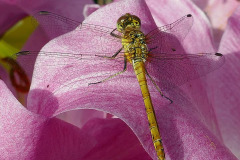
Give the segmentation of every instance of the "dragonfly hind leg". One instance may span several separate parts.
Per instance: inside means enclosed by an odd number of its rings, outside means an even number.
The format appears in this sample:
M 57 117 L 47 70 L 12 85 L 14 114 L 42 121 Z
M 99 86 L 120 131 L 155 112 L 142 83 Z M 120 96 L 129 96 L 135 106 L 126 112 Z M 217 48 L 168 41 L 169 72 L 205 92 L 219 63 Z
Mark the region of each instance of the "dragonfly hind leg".
M 145 70 L 147 75 L 150 79 L 152 83 L 153 83 L 156 89 L 157 89 L 161 96 L 165 98 L 171 102 L 169 103 L 173 103 L 173 101 L 169 98 L 164 95 L 161 90 L 156 83 L 148 73 L 146 69 Z
M 104 82 L 117 76 L 125 72 L 127 68 L 127 60 L 125 56 L 124 59 L 124 69 L 122 71 L 118 72 L 117 73 L 110 76 L 105 79 L 102 80 L 98 82 L 93 83 L 89 83 L 88 86 L 92 85 L 93 84 L 98 84 Z

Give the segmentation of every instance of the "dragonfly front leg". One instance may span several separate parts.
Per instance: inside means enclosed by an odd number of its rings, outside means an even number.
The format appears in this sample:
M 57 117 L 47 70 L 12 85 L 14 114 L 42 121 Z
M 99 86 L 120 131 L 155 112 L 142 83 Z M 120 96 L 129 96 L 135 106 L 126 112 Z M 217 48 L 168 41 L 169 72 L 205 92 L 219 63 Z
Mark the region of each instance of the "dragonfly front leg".
M 117 38 L 122 39 L 122 36 L 116 34 L 113 32 L 117 30 L 117 28 L 116 28 L 109 34 L 112 36 Z
M 88 85 L 97 84 L 104 82 L 117 76 L 125 72 L 127 68 L 127 60 L 125 56 L 124 59 L 124 69 L 122 71 L 118 72 L 117 73 L 110 76 L 105 79 L 102 80 L 98 82 L 93 83 L 89 83 Z
M 96 56 L 104 58 L 113 59 L 122 51 L 123 47 L 121 48 L 112 56 L 111 57 L 107 56 L 102 56 L 96 55 Z M 111 36 L 121 39 L 123 38 L 121 36 L 114 33 L 115 30 L 116 32 L 117 28 L 115 28 L 110 34 Z
M 163 97 L 170 101 L 170 103 L 173 103 L 173 101 L 169 98 L 164 95 L 161 90 L 156 83 L 148 73 L 146 69 L 145 70 L 147 75 L 150 79 L 151 81 L 154 85 L 162 97 Z
M 123 47 L 119 49 L 113 56 L 109 57 L 110 56 L 106 56 L 94 55 L 96 56 L 104 58 L 112 59 L 116 58 L 117 55 L 122 51 Z

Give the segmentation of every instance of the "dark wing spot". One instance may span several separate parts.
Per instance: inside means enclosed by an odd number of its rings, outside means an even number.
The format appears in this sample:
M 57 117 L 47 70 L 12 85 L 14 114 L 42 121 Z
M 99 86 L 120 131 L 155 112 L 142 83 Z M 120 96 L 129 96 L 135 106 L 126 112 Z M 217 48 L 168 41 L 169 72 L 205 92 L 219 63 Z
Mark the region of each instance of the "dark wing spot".
M 47 11 L 39 11 L 38 13 L 41 15 L 49 15 L 51 13 Z
M 220 53 L 215 53 L 216 56 L 224 56 Z

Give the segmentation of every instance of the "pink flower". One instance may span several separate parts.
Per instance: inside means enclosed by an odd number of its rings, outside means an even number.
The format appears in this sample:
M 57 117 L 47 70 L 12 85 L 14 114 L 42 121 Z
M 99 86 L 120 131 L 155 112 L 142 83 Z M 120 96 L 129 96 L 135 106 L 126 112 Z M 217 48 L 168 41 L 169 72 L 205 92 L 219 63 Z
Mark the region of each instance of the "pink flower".
M 240 9 L 239 6 L 230 18 L 229 18 L 227 27 L 223 35 L 220 43 L 219 52 L 224 53 L 226 58 L 226 62 L 224 66 L 220 70 L 220 71 L 216 73 L 215 77 L 211 77 L 210 84 L 213 85 L 211 91 L 215 112 L 218 119 L 218 124 L 221 134 L 222 140 L 227 147 L 234 153 L 236 157 L 240 158 L 240 127 L 239 129 L 240 120 L 239 116 L 240 112 L 239 102 L 240 103 L 238 96 L 240 92 L 238 89 L 240 85 L 239 79 L 240 75 L 239 70 L 239 64 L 240 50 L 239 46 L 240 40 L 240 24 L 239 20 L 240 16 Z
M 65 156 L 69 159 L 110 159 L 116 158 L 123 159 L 156 159 L 156 155 L 149 132 L 147 119 L 139 87 L 130 67 L 124 76 L 120 76 L 100 84 L 88 86 L 88 82 L 97 82 L 99 78 L 92 75 L 100 74 L 103 78 L 106 72 L 113 73 L 122 69 L 123 65 L 114 66 L 110 63 L 97 63 L 98 61 L 83 60 L 78 65 L 76 57 L 63 56 L 60 58 L 42 56 L 38 57 L 34 70 L 34 74 L 28 100 L 28 111 L 20 106 L 2 83 L 0 92 L 1 120 L 2 124 L 0 132 L 2 143 L 2 156 L 9 159 L 21 156 L 24 152 L 23 158 L 42 159 L 60 159 Z M 230 68 L 234 68 L 233 65 L 237 65 L 236 58 L 238 50 L 235 49 L 237 45 L 226 45 L 225 42 L 230 42 L 238 44 L 238 30 L 230 31 L 240 24 L 234 20 L 240 17 L 237 11 L 232 19 L 226 32 L 230 32 L 232 34 L 224 34 L 219 51 L 224 54 L 227 50 L 226 63 L 224 67 L 206 77 L 192 81 L 176 89 L 165 93 L 174 98 L 173 105 L 163 105 L 167 101 L 150 87 L 153 101 L 166 153 L 166 159 L 207 159 L 211 160 L 224 159 L 233 160 L 237 159 L 231 152 L 237 156 L 238 144 L 231 141 L 227 141 L 232 137 L 236 137 L 235 142 L 239 141 L 237 126 L 239 119 L 238 114 L 224 117 L 218 117 L 232 112 L 229 108 L 239 113 L 237 97 L 239 90 L 235 90 L 235 94 L 230 92 L 229 88 L 234 88 L 234 84 L 238 84 L 239 73 L 231 74 Z M 116 20 L 123 14 L 128 12 L 140 16 L 142 23 L 143 31 L 147 33 L 156 27 L 152 15 L 158 26 L 170 23 L 187 14 L 191 13 L 194 18 L 194 24 L 189 34 L 185 39 L 184 48 L 188 53 L 209 52 L 216 52 L 211 32 L 211 27 L 202 11 L 195 6 L 191 1 L 177 1 L 171 0 L 162 2 L 148 1 L 149 10 L 144 0 L 126 0 L 111 4 L 99 9 L 88 17 L 85 22 L 113 28 L 116 26 Z M 94 41 L 95 37 L 83 36 L 89 32 L 77 32 L 73 31 L 51 41 L 43 47 L 42 51 L 66 53 L 70 52 L 79 53 L 83 50 L 90 53 L 104 50 L 102 41 Z M 94 109 L 104 111 L 119 117 L 119 119 L 94 119 L 87 122 L 81 130 L 53 117 L 65 112 L 77 109 Z M 107 46 L 106 52 L 118 49 L 121 43 L 111 41 L 112 46 Z M 227 128 L 230 135 L 225 130 L 228 121 L 238 122 Z M 229 73 L 227 79 L 233 77 L 233 82 L 229 83 L 223 75 Z M 139 145 L 139 141 L 150 156 L 145 153 Z M 106 130 L 104 126 L 110 124 L 111 130 Z M 102 143 L 101 139 L 94 139 L 101 137 L 108 138 Z M 120 125 L 126 132 L 119 132 Z M 135 138 L 133 131 L 139 140 L 130 141 Z M 126 123 L 132 130 L 131 132 L 122 121 Z M 53 65 L 60 62 L 64 62 L 59 66 Z M 89 45 L 89 40 L 96 43 Z M 120 140 L 116 139 L 116 135 L 120 136 Z M 235 34 L 236 39 L 230 38 Z M 225 103 L 232 106 L 227 108 Z M 97 127 L 101 129 L 100 135 Z M 114 151 L 109 151 L 109 146 Z M 160 10 L 155 6 L 161 6 Z M 15 127 L 13 122 L 18 123 Z M 227 89 L 224 85 L 228 85 Z
M 62 159 L 67 159 L 71 160 L 80 159 L 90 160 L 95 159 L 112 159 L 116 158 L 116 154 L 120 159 L 150 159 L 147 153 L 143 149 L 136 137 L 128 127 L 119 119 L 106 119 L 94 118 L 85 124 L 81 129 L 56 118 L 52 118 L 32 113 L 22 106 L 14 97 L 3 82 L 0 80 L 0 123 L 1 121 L 0 130 L 1 146 L 0 151 L 0 159 L 8 160 L 17 159 L 53 160 Z M 128 151 L 132 151 L 131 155 Z
M 226 27 L 228 19 L 236 9 L 237 8 L 240 6 L 240 2 L 237 0 L 193 0 L 207 15 L 209 18 L 213 29 L 214 39 L 216 46 L 219 47 L 219 44 L 223 33 Z

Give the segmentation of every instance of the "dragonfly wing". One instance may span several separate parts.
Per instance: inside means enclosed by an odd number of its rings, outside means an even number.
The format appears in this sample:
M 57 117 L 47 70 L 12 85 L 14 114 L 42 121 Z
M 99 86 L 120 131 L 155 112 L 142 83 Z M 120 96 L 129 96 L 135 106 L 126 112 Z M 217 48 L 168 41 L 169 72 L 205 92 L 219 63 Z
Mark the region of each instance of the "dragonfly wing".
M 88 83 L 94 83 L 102 80 L 118 72 L 123 70 L 124 66 L 124 57 L 119 53 L 120 55 L 114 59 L 110 59 L 104 58 L 99 55 L 95 54 L 91 55 L 89 54 L 73 53 L 46 52 L 42 51 L 41 52 L 27 51 L 23 51 L 13 55 L 12 58 L 16 58 L 21 67 L 24 68 L 28 75 L 32 76 L 31 75 L 33 71 L 33 66 L 35 62 L 33 78 L 50 83 L 56 83 L 61 84 L 67 81 L 75 79 L 89 79 Z
M 222 66 L 223 65 L 225 60 L 223 56 L 219 53 L 201 53 L 197 54 L 160 54 L 160 56 L 156 56 L 150 57 L 146 63 L 146 68 L 149 73 L 153 78 L 161 89 L 165 91 L 181 85 L 187 82 L 187 81 L 195 79 L 205 75 L 209 73 Z
M 41 11 L 34 14 L 32 20 L 34 26 L 39 25 L 47 34 L 51 39 L 69 32 L 73 30 L 73 34 L 66 36 L 61 37 L 61 40 L 71 41 L 70 37 L 71 38 L 73 39 L 72 41 L 76 40 L 79 36 L 86 39 L 89 37 L 90 44 L 93 40 L 94 42 L 92 46 L 94 46 L 101 45 L 103 50 L 104 48 L 103 46 L 107 47 L 110 46 L 116 46 L 116 42 L 121 44 L 121 39 L 112 36 L 111 33 L 114 29 L 115 28 L 111 28 L 103 26 L 85 23 L 79 22 L 60 15 L 51 12 L 45 11 Z M 101 51 L 105 52 L 107 51 L 110 52 L 109 48 Z M 91 37 L 95 37 L 94 39 Z
M 51 12 L 45 11 L 40 11 L 34 14 L 33 13 L 32 23 L 34 27 L 40 26 L 51 38 L 56 37 L 60 35 L 64 34 L 78 28 L 79 29 L 78 27 L 81 27 L 81 22 L 76 21 L 68 18 Z
M 181 51 L 183 50 L 181 44 L 182 42 L 185 38 L 191 28 L 193 24 L 193 19 L 192 15 L 189 14 L 185 16 L 172 23 L 155 29 L 151 31 L 146 35 L 147 43 L 148 43 L 149 49 L 153 49 L 155 53 L 178 53 L 175 51 Z

